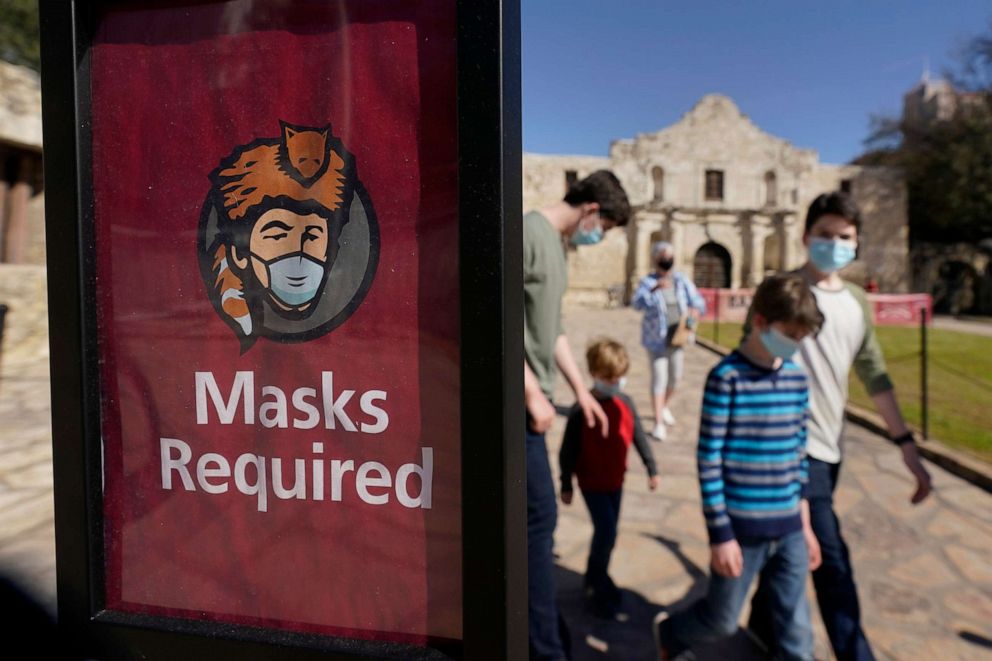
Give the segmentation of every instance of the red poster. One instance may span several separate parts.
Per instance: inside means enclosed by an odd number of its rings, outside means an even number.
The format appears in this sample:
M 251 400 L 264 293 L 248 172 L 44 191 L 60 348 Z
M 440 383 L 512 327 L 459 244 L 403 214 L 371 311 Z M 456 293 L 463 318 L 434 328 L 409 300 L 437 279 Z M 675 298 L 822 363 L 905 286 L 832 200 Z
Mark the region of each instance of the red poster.
M 100 13 L 91 54 L 92 173 L 104 465 L 106 606 L 113 610 L 417 644 L 462 638 L 461 558 L 455 5 L 451 0 L 164 3 Z

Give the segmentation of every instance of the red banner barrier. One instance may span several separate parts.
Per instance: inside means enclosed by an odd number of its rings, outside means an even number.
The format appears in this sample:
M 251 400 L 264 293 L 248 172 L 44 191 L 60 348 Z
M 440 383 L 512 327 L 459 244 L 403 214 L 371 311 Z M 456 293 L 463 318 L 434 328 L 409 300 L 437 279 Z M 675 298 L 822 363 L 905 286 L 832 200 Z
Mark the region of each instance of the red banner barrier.
M 929 294 L 914 293 L 910 294 L 866 294 L 871 307 L 875 325 L 900 325 L 919 324 L 925 309 L 927 321 L 932 320 L 932 298 Z M 747 312 L 755 289 L 726 289 L 700 288 L 699 290 L 706 303 L 707 311 L 702 320 L 706 321 L 743 322 L 746 318 Z

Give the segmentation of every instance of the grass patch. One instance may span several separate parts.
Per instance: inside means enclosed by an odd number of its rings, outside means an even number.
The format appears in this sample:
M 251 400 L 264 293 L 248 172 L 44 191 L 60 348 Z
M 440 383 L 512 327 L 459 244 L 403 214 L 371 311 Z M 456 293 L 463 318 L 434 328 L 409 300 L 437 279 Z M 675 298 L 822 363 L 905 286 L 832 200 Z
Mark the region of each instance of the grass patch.
M 986 461 L 992 461 L 992 338 L 949 330 L 929 328 L 928 394 L 929 398 L 929 434 L 947 444 L 966 451 Z M 918 429 L 922 426 L 920 336 L 918 327 L 892 327 L 876 328 L 903 413 L 909 423 Z M 726 347 L 736 346 L 741 334 L 741 324 L 721 322 L 718 330 L 713 322 L 702 322 L 699 329 L 699 337 L 717 342 Z M 852 370 L 850 382 L 850 400 L 856 404 L 873 410 L 873 403 Z

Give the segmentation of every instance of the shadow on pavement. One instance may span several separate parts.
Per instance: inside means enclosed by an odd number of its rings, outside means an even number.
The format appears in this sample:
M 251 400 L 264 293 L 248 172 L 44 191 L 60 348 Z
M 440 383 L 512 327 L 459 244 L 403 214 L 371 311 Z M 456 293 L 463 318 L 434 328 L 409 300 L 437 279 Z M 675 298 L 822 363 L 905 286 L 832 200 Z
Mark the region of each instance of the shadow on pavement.
M 595 616 L 587 606 L 584 595 L 582 575 L 569 569 L 556 565 L 555 572 L 559 609 L 570 630 L 572 661 L 653 661 L 657 659 L 652 630 L 653 619 L 659 611 L 679 611 L 705 594 L 708 574 L 681 551 L 679 542 L 657 535 L 644 534 L 666 548 L 692 578 L 693 584 L 679 600 L 667 605 L 654 603 L 635 591 L 623 589 L 623 610 L 630 618 L 623 623 Z M 765 657 L 740 628 L 735 635 L 723 641 L 695 649 L 698 661 L 759 661 Z
M 974 645 L 987 649 L 992 649 L 992 640 L 979 634 L 969 631 L 957 631 L 959 638 Z

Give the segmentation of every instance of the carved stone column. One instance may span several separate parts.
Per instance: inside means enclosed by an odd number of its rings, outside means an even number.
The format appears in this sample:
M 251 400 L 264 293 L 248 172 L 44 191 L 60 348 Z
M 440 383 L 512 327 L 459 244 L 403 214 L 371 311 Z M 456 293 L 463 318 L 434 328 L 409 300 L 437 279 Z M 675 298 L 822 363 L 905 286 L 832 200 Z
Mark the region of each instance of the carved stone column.
M 18 170 L 18 176 L 8 195 L 7 212 L 4 225 L 3 260 L 8 263 L 19 263 L 24 262 L 28 230 L 27 221 L 27 207 L 32 191 L 30 164 L 22 157 Z

